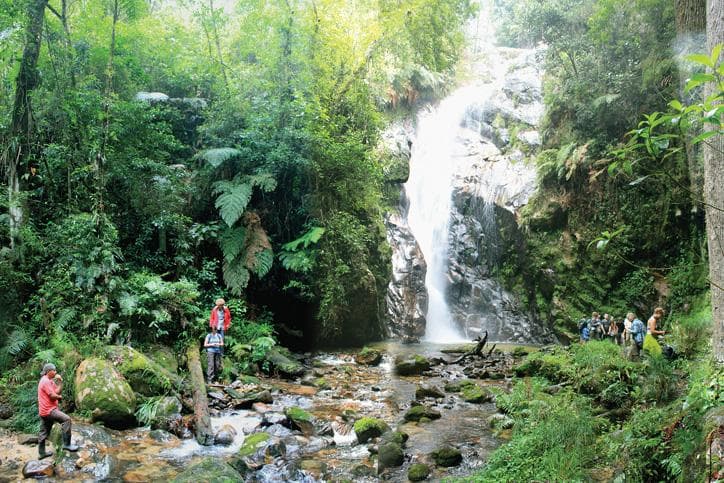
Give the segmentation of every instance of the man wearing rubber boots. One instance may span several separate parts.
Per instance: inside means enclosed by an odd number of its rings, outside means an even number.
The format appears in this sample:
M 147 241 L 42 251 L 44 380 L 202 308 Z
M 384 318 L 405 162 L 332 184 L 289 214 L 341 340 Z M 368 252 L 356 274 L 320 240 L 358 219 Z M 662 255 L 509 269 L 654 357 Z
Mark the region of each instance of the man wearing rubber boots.
M 67 415 L 58 409 L 58 402 L 62 397 L 59 389 L 55 382 L 56 379 L 62 384 L 62 378 L 57 372 L 55 365 L 49 363 L 44 365 L 38 387 L 38 402 L 39 414 L 41 421 L 41 428 L 38 440 L 38 444 L 39 458 L 42 459 L 53 455 L 53 451 L 46 451 L 45 445 L 53 425 L 56 421 L 61 424 L 63 440 L 62 448 L 73 452 L 77 451 L 79 447 L 71 443 L 71 418 Z

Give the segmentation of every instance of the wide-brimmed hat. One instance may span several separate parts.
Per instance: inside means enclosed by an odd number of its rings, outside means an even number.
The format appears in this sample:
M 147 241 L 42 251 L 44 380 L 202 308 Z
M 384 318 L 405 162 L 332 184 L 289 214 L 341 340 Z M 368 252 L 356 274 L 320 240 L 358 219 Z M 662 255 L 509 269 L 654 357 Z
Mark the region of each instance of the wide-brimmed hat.
M 218 298 L 215 303 L 217 305 L 225 305 L 225 300 L 222 298 Z

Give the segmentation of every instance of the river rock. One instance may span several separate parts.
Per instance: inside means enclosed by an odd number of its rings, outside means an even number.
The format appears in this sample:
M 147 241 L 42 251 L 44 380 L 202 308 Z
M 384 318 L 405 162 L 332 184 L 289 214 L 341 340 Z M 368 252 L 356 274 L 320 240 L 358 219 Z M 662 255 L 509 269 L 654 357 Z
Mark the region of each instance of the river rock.
M 494 398 L 493 394 L 488 390 L 477 385 L 473 384 L 474 385 L 467 385 L 461 389 L 461 395 L 463 399 L 467 402 L 479 404 L 492 401 Z
M 38 443 L 38 438 L 37 434 L 19 434 L 16 439 L 18 443 L 18 444 L 25 445 L 34 445 Z
M 403 418 L 407 421 L 419 421 L 425 418 L 429 420 L 439 419 L 441 417 L 441 413 L 427 406 L 421 405 L 411 407 L 405 414 Z
M 181 378 L 145 355 L 129 346 L 107 346 L 104 350 L 106 359 L 112 362 L 114 366 L 126 379 L 135 392 L 144 396 L 155 396 L 167 394 L 174 389 L 180 387 L 183 383 Z
M 272 348 L 265 356 L 265 360 L 272 366 L 273 370 L 283 377 L 294 379 L 304 374 L 305 370 L 303 366 L 298 361 L 294 360 L 286 355 L 278 348 Z
M 404 454 L 401 446 L 393 442 L 382 443 L 378 448 L 378 473 L 381 473 L 384 469 L 394 467 L 401 466 L 404 462 Z
M 175 428 L 181 418 L 182 405 L 178 398 L 174 396 L 167 396 L 158 399 L 155 411 L 149 423 L 152 429 L 160 429 L 166 431 L 170 431 Z
M 315 434 L 315 431 L 313 423 L 313 416 L 299 407 L 290 407 L 285 409 L 285 414 L 293 428 L 299 430 L 306 436 L 311 436 Z
M 430 455 L 438 466 L 447 467 L 451 467 L 459 465 L 462 461 L 462 455 L 459 449 L 449 446 L 444 446 L 433 451 Z
M 256 390 L 241 394 L 236 391 L 233 393 L 241 397 L 235 398 L 230 402 L 235 409 L 250 409 L 257 403 L 271 404 L 273 402 L 273 398 L 269 390 Z
M 282 413 L 274 411 L 268 411 L 263 414 L 262 419 L 262 426 L 269 426 L 277 424 L 285 424 L 288 420 L 286 415 Z
M 93 421 L 100 421 L 113 428 L 120 429 L 132 426 L 136 423 L 134 414 L 136 405 L 136 399 L 133 391 L 129 384 L 110 362 L 95 358 L 90 358 L 83 361 L 77 369 L 75 375 L 76 407 L 80 410 L 90 412 Z
M 231 466 L 216 458 L 209 457 L 194 465 L 184 471 L 171 481 L 174 483 L 197 483 L 202 481 L 209 482 L 237 482 L 243 480 L 242 476 Z
M 428 307 L 428 297 L 425 281 L 427 266 L 419 244 L 412 233 L 407 223 L 406 212 L 404 206 L 397 212 L 392 212 L 385 215 L 385 224 L 388 242 L 392 250 L 392 276 L 387 289 L 386 300 L 388 327 L 391 336 L 398 338 L 404 342 L 417 342 L 424 335 L 426 326 L 426 315 Z M 405 198 L 404 189 L 400 197 Z
M 327 466 L 324 462 L 314 459 L 305 459 L 300 462 L 299 465 L 300 470 L 314 478 L 316 480 L 323 480 L 326 476 L 327 470 Z
M 0 403 L 0 420 L 4 420 L 9 419 L 13 416 L 14 412 L 14 411 L 11 405 L 4 403 Z
M 218 445 L 228 446 L 232 444 L 237 434 L 236 430 L 232 426 L 228 425 L 222 425 L 219 429 L 214 436 L 214 443 Z
M 354 430 L 360 443 L 366 443 L 369 439 L 381 436 L 384 433 L 390 429 L 386 423 L 380 419 L 368 417 L 364 417 L 355 422 L 354 426 Z
M 426 480 L 430 473 L 430 468 L 426 464 L 420 463 L 412 464 L 408 470 L 408 479 L 411 481 L 421 481 Z
M 146 355 L 152 360 L 160 365 L 165 369 L 173 374 L 178 374 L 178 361 L 175 352 L 167 346 L 155 344 L 151 346 L 148 350 Z
M 463 388 L 471 385 L 475 385 L 475 383 L 468 379 L 460 379 L 462 380 L 451 381 L 445 384 L 444 388 L 446 392 L 451 392 L 456 393 L 462 391 Z
M 409 356 L 399 357 L 395 359 L 395 371 L 398 375 L 403 376 L 421 375 L 424 372 L 430 369 L 431 365 L 428 359 L 420 355 L 413 355 Z
M 22 473 L 25 478 L 46 478 L 50 477 L 54 475 L 54 466 L 52 461 L 44 460 L 40 461 L 32 460 L 27 462 L 23 468 Z
M 385 442 L 393 442 L 403 447 L 409 438 L 408 434 L 402 431 L 388 431 L 383 434 L 382 439 Z
M 423 399 L 427 397 L 436 398 L 444 398 L 445 394 L 438 387 L 431 385 L 420 385 L 416 388 L 415 395 L 416 400 Z
M 364 347 L 360 352 L 355 355 L 355 362 L 358 364 L 370 366 L 376 366 L 381 362 L 382 358 L 382 353 L 375 349 Z

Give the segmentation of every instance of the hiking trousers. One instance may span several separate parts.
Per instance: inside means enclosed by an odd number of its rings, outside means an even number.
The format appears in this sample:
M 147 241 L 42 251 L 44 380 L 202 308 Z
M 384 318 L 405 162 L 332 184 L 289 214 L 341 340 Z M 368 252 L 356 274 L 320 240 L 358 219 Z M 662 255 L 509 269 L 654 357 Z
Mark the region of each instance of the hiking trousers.
M 208 351 L 207 354 L 207 380 L 209 383 L 216 379 L 220 376 L 222 368 L 222 353 L 212 352 Z
M 44 444 L 50 434 L 53 424 L 57 422 L 57 423 L 61 424 L 63 434 L 70 436 L 72 424 L 69 416 L 56 408 L 51 411 L 47 416 L 41 416 L 41 429 L 38 438 L 38 444 Z

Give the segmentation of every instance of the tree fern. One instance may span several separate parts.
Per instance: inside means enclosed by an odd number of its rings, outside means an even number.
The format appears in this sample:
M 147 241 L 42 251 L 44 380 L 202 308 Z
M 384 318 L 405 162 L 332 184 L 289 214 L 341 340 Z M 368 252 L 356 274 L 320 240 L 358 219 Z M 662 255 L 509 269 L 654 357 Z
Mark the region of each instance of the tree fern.
M 271 173 L 260 173 L 259 174 L 246 176 L 245 179 L 248 183 L 263 190 L 263 191 L 268 192 L 272 191 L 276 188 L 277 184 L 276 180 Z
M 261 221 L 258 215 L 254 212 L 248 212 L 244 218 L 244 222 L 247 228 L 247 238 L 244 249 L 244 266 L 260 277 L 266 274 L 270 270 L 273 260 L 273 254 L 271 248 L 271 244 L 265 231 L 261 225 Z
M 222 251 L 225 261 L 230 262 L 236 259 L 241 254 L 246 242 L 247 234 L 247 230 L 242 226 L 232 228 L 227 228 L 221 236 L 220 243 Z
M 53 322 L 53 326 L 55 330 L 60 331 L 64 331 L 68 324 L 77 316 L 77 311 L 73 308 L 66 307 L 61 310 Z
M 225 147 L 226 148 L 216 148 L 208 149 L 198 152 L 193 158 L 203 160 L 209 163 L 212 167 L 216 168 L 228 160 L 241 155 L 241 151 L 237 149 Z
M 223 274 L 224 280 L 231 293 L 239 297 L 248 284 L 250 277 L 250 273 L 241 263 L 235 262 L 225 262 L 223 265 Z
M 226 181 L 221 181 L 214 184 L 214 193 L 221 193 L 217 198 L 215 206 L 220 210 L 220 214 L 225 223 L 230 227 L 242 216 L 252 196 L 252 188 L 251 184 L 245 183 L 237 183 Z
M 283 250 L 288 251 L 295 251 L 299 249 L 299 245 L 303 245 L 303 248 L 308 248 L 308 246 L 312 244 L 316 244 L 321 238 L 325 231 L 325 229 L 321 227 L 313 227 L 300 237 L 292 241 L 287 243 L 282 246 Z

